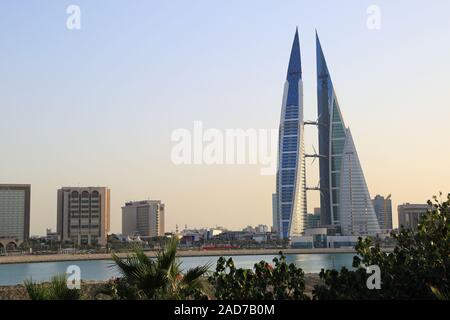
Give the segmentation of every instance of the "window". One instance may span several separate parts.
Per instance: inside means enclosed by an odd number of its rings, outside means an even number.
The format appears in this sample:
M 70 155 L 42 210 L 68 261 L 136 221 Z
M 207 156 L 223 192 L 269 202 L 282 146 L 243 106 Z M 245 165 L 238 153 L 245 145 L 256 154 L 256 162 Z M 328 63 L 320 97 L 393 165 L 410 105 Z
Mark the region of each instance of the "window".
M 332 171 L 339 171 L 341 170 L 342 156 L 333 156 L 332 159 Z M 337 184 L 336 188 L 338 186 Z
M 284 123 L 284 134 L 285 136 L 292 135 L 297 135 L 298 133 L 298 121 L 288 121 Z
M 281 173 L 281 185 L 294 185 L 295 181 L 295 170 L 282 170 Z
M 297 158 L 297 154 L 295 153 L 286 153 L 282 154 L 282 167 L 285 168 L 289 168 L 294 169 L 296 168 Z
M 291 106 L 287 106 L 285 112 L 285 119 L 298 119 L 299 113 L 298 106 L 292 105 Z

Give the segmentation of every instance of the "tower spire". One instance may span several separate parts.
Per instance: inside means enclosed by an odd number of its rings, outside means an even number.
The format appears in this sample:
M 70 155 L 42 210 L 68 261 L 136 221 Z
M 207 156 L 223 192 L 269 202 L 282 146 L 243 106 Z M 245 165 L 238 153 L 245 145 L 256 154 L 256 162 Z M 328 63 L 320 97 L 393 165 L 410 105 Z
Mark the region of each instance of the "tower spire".
M 327 65 L 322 48 L 318 34 L 316 29 L 316 51 L 317 69 L 317 73 L 318 79 L 322 79 L 330 76 Z
M 301 62 L 300 47 L 298 31 L 298 27 L 297 26 L 295 34 L 291 51 L 288 69 L 287 75 L 287 79 L 288 81 L 293 80 L 297 80 L 297 81 L 302 78 Z

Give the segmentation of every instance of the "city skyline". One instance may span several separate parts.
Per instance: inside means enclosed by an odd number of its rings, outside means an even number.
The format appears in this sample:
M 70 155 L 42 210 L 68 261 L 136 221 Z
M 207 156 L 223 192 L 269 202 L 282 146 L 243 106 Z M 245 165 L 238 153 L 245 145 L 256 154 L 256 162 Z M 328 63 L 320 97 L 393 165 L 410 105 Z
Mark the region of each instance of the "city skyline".
M 82 14 L 81 29 L 72 31 L 66 29 L 66 4 L 32 1 L 26 3 L 5 2 L 0 5 L 0 83 L 4 89 L 0 101 L 0 150 L 0 183 L 31 184 L 31 234 L 43 234 L 47 228 L 56 229 L 56 190 L 63 186 L 103 185 L 111 188 L 111 232 L 120 232 L 121 206 L 128 201 L 148 198 L 161 199 L 166 205 L 166 230 L 174 230 L 176 224 L 202 226 L 222 225 L 235 229 L 257 223 L 271 224 L 272 216 L 271 195 L 274 190 L 275 176 L 260 176 L 259 166 L 175 166 L 170 162 L 171 132 L 178 128 L 191 128 L 194 120 L 202 120 L 208 128 L 278 128 L 280 99 L 294 27 L 298 25 L 302 40 L 305 120 L 316 120 L 314 33 L 316 27 L 326 48 L 327 58 L 340 103 L 345 109 L 346 122 L 350 124 L 371 195 L 392 195 L 393 207 L 405 202 L 422 203 L 440 191 L 448 192 L 450 176 L 446 163 L 449 155 L 446 150 L 435 157 L 448 133 L 449 106 L 447 90 L 450 48 L 445 39 L 450 23 L 446 17 L 450 3 L 436 3 L 432 6 L 415 1 L 379 1 L 382 17 L 380 30 L 370 30 L 366 26 L 368 1 L 356 2 L 346 8 L 330 1 L 313 7 L 310 1 L 288 2 L 282 7 L 272 3 L 248 2 L 235 11 L 235 3 L 209 5 L 206 1 L 188 5 L 182 2 L 155 4 L 140 2 L 125 6 L 119 1 L 98 2 L 78 1 Z M 319 146 L 314 128 L 305 128 L 306 153 L 313 153 L 311 145 Z M 318 183 L 318 160 L 312 168 L 308 159 L 307 183 L 311 186 Z M 319 194 L 308 197 L 308 212 L 319 205 Z M 394 228 L 398 218 L 394 213 Z

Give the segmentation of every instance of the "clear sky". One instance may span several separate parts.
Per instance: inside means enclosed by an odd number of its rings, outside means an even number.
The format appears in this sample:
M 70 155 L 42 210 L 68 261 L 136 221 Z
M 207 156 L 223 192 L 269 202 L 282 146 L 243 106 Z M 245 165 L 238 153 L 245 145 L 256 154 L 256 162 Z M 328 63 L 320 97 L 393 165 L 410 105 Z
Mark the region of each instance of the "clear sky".
M 166 203 L 166 230 L 175 230 L 175 224 L 200 227 L 218 225 L 235 228 L 262 223 L 271 225 L 271 194 L 275 188 L 275 176 L 261 176 L 259 166 L 175 166 L 171 161 L 171 132 L 178 128 L 192 129 L 194 120 L 201 120 L 206 128 L 267 128 L 278 128 L 283 87 L 295 26 L 299 27 L 303 66 L 305 119 L 317 119 L 314 29 L 318 30 L 345 121 L 351 128 L 371 194 L 392 194 L 396 225 L 396 205 L 405 202 L 424 202 L 439 191 L 450 192 L 450 150 L 447 143 L 450 133 L 450 40 L 450 2 L 446 0 L 420 1 L 405 0 L 287 1 L 175 1 L 75 0 L 69 1 L 37 0 L 21 1 L 5 0 L 0 3 L 0 183 L 30 183 L 32 187 L 31 234 L 44 234 L 46 227 L 56 228 L 56 190 L 63 186 L 107 186 L 111 188 L 112 232 L 121 232 L 121 206 L 127 200 L 160 199 Z M 81 7 L 81 30 L 68 30 L 66 9 L 71 3 Z M 381 9 L 381 30 L 367 29 L 367 8 L 374 3 Z M 307 128 L 306 146 L 309 153 L 317 142 L 315 128 Z M 308 184 L 317 185 L 318 165 L 308 163 Z M 318 205 L 318 194 L 309 195 L 309 210 Z

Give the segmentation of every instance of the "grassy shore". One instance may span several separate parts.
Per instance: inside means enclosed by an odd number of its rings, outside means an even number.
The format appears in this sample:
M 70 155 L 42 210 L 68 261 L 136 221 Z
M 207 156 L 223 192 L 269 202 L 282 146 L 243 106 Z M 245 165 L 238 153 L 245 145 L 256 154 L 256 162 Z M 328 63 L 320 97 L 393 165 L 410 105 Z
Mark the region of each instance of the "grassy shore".
M 326 248 L 324 249 L 250 249 L 228 250 L 178 250 L 177 255 L 180 257 L 215 256 L 232 256 L 255 255 L 278 255 L 280 250 L 285 254 L 322 254 L 345 253 L 355 253 L 355 249 L 348 248 L 330 249 Z M 63 254 L 41 255 L 22 255 L 0 256 L 0 264 L 34 263 L 41 262 L 75 261 L 94 260 L 111 260 L 111 254 L 101 253 L 96 254 Z M 146 251 L 146 254 L 151 257 L 156 256 L 157 251 Z M 120 253 L 117 255 L 125 257 L 128 253 Z
M 106 282 L 98 281 L 82 281 L 81 288 L 82 295 L 83 299 L 92 300 L 102 300 L 109 299 L 109 297 L 98 293 L 98 292 Z M 29 300 L 29 298 L 25 288 L 23 284 L 17 284 L 19 285 L 0 286 L 0 300 Z M 315 285 L 322 283 L 320 279 L 318 274 L 305 274 L 305 292 L 308 296 L 312 297 L 312 291 Z

